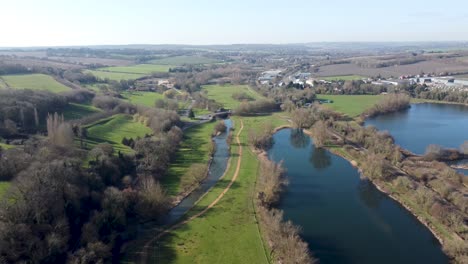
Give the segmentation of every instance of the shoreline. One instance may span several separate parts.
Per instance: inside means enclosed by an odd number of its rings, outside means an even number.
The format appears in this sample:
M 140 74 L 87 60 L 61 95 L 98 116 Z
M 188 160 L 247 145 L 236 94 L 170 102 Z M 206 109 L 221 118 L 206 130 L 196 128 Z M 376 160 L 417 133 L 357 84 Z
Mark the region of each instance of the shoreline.
M 382 186 L 377 183 L 366 177 L 366 179 L 370 182 L 382 193 L 386 195 L 390 198 L 396 202 L 405 209 L 431 232 L 433 236 L 437 239 L 441 246 L 442 250 L 446 255 L 450 257 L 450 255 L 445 251 L 443 246 L 445 242 L 441 235 L 433 228 L 431 224 L 430 224 L 418 215 L 414 213 L 410 206 L 406 204 L 398 197 L 392 194 L 388 191 Z M 362 171 L 358 164 L 355 160 L 351 160 L 347 157 L 341 153 L 329 147 L 325 146 L 324 148 L 331 152 L 331 153 L 340 157 L 347 161 L 361 173 Z M 294 128 L 289 125 L 285 125 L 276 128 L 272 131 L 275 133 L 283 129 Z M 302 129 L 305 134 L 312 138 L 312 133 L 306 129 Z M 263 153 L 259 153 L 259 155 Z

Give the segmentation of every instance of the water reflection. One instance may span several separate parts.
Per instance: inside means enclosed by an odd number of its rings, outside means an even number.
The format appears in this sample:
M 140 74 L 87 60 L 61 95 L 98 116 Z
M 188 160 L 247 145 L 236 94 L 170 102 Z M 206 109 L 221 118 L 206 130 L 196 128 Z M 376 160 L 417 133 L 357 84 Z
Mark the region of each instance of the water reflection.
M 310 155 L 310 159 L 309 160 L 316 169 L 321 170 L 326 168 L 330 166 L 331 164 L 331 156 L 330 156 L 328 151 L 327 151 L 323 148 L 318 148 L 313 145 L 312 147 L 312 151 Z
M 358 187 L 359 196 L 362 202 L 369 208 L 375 209 L 379 208 L 380 204 L 380 203 L 384 197 L 382 193 L 377 190 L 368 180 L 363 180 L 359 182 Z
M 291 129 L 290 141 L 291 145 L 295 148 L 304 148 L 308 145 L 310 141 L 310 137 L 307 135 L 305 135 L 302 129 Z
M 325 150 L 313 147 L 313 138 L 305 147 L 299 148 L 305 141 L 299 140 L 301 133 L 288 129 L 284 129 L 274 135 L 275 143 L 269 151 L 269 157 L 276 162 L 284 161 L 284 166 L 287 170 L 289 184 L 279 207 L 283 210 L 285 218 L 302 227 L 301 237 L 308 243 L 311 250 L 322 264 L 348 263 L 352 264 L 435 263 L 444 264 L 448 262 L 439 245 L 430 232 L 407 211 L 387 196 L 381 193 L 368 182 L 360 179 L 358 171 L 350 165 L 348 161 Z

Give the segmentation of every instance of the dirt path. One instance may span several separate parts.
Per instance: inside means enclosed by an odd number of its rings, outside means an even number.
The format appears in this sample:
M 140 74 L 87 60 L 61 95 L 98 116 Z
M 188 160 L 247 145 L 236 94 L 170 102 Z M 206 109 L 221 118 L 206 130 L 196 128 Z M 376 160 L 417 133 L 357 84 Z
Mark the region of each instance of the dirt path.
M 238 153 L 238 159 L 235 172 L 230 182 L 226 188 L 222 192 L 218 197 L 203 210 L 200 212 L 181 222 L 177 223 L 170 227 L 166 229 L 153 238 L 144 245 L 141 254 L 141 259 L 140 263 L 148 263 L 148 251 L 153 243 L 160 238 L 181 226 L 188 223 L 193 220 L 201 216 L 207 212 L 207 211 L 218 203 L 230 189 L 238 177 L 240 171 L 242 156 L 243 148 L 239 137 L 244 127 L 243 121 L 240 119 L 241 126 L 236 136 L 236 141 L 239 148 Z

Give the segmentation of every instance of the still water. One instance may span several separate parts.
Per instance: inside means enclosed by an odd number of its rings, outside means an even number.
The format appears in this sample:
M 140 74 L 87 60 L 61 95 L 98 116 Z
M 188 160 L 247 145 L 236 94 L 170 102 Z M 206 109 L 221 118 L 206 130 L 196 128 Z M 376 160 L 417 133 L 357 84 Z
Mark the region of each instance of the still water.
M 382 115 L 366 120 L 365 124 L 374 126 L 380 130 L 387 130 L 395 139 L 395 143 L 417 154 L 424 154 L 427 146 L 431 144 L 435 144 L 450 148 L 459 148 L 462 143 L 468 140 L 468 106 L 448 104 L 413 104 L 410 109 L 390 114 Z
M 311 139 L 300 131 L 285 128 L 274 135 L 275 144 L 269 152 L 270 159 L 276 162 L 284 160 L 284 166 L 287 170 L 289 184 L 281 202 L 280 209 L 284 210 L 285 217 L 303 228 L 302 237 L 308 243 L 311 250 L 321 263 L 440 263 L 448 263 L 447 257 L 443 253 L 440 245 L 427 228 L 423 225 L 405 209 L 384 194 L 379 191 L 369 182 L 361 179 L 357 170 L 346 160 L 323 149 L 316 149 Z

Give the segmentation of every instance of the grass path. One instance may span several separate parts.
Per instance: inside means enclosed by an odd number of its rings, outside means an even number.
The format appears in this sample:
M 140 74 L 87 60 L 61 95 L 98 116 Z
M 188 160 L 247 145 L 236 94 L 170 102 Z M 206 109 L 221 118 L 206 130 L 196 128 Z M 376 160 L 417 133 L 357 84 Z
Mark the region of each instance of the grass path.
M 240 135 L 244 127 L 242 119 L 241 121 L 241 126 L 236 136 L 236 140 L 238 147 L 238 157 L 235 172 L 230 182 L 223 191 L 219 194 L 217 198 L 212 202 L 203 210 L 185 220 L 174 225 L 163 231 L 145 244 L 143 248 L 142 259 L 141 263 L 149 263 L 148 258 L 148 251 L 150 250 L 151 246 L 154 242 L 162 237 L 167 234 L 181 226 L 186 224 L 195 219 L 203 215 L 220 201 L 229 190 L 232 186 L 238 177 L 241 167 L 243 148 L 240 139 Z

